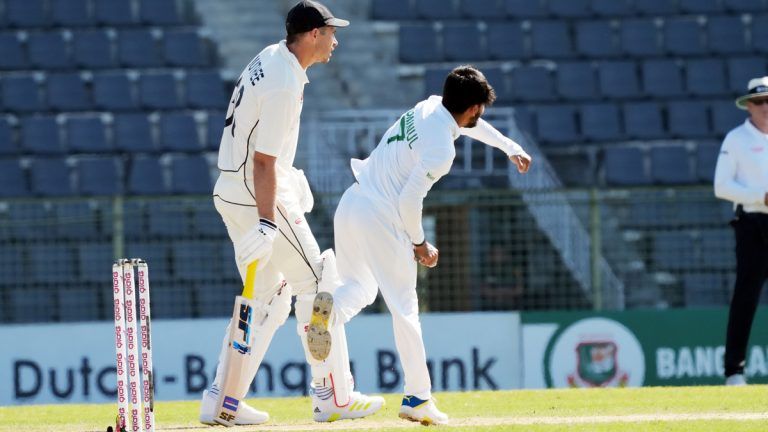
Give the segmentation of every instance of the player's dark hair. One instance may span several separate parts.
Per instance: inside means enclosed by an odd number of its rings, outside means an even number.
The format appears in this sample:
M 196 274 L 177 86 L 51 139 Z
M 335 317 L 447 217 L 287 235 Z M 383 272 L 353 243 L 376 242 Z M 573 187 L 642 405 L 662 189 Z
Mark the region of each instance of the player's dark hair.
M 482 104 L 489 107 L 496 99 L 495 91 L 481 72 L 472 66 L 466 65 L 462 65 L 452 70 L 446 78 L 443 89 L 443 98 L 442 102 L 446 109 L 453 114 L 461 113 L 465 111 L 473 105 Z

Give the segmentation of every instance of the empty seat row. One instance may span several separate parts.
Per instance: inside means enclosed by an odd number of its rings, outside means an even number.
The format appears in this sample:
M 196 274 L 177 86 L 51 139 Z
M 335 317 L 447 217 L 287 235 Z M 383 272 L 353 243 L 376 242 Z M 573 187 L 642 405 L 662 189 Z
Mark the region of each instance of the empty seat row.
M 35 74 L 21 74 L 7 75 L 0 80 L 2 90 L 0 104 L 7 111 L 16 112 L 65 111 L 79 111 L 102 110 L 115 111 L 179 109 L 185 107 L 222 109 L 226 107 L 228 100 L 225 91 L 225 84 L 217 71 L 166 72 L 146 72 L 139 75 L 131 72 L 117 71 L 92 74 L 71 73 Z
M 675 56 L 697 57 L 718 54 L 731 55 L 768 52 L 768 15 L 758 15 L 746 25 L 739 16 L 714 16 L 703 19 L 692 17 L 668 18 L 659 26 L 660 19 L 632 19 L 617 23 L 609 20 L 575 22 L 544 20 L 528 22 L 489 22 L 482 25 L 474 22 L 448 22 L 437 25 L 430 23 L 402 24 L 399 29 L 399 45 L 400 61 L 407 63 L 422 63 L 452 61 L 514 60 L 532 58 L 542 59 L 644 57 Z
M 106 196 L 126 193 L 134 195 L 185 194 L 209 194 L 212 190 L 211 168 L 203 155 L 175 155 L 168 161 L 149 156 L 136 156 L 125 162 L 120 157 L 39 158 L 33 159 L 24 167 L 18 159 L 0 159 L 0 196 L 7 197 L 32 195 L 42 197 L 85 195 L 90 196 Z
M 5 0 L 0 19 L 0 25 L 18 28 L 27 28 L 57 26 L 73 27 L 84 26 L 115 25 L 124 26 L 144 24 L 153 25 L 177 25 L 185 22 L 186 11 L 177 0 Z
M 371 8 L 371 17 L 376 20 L 409 21 L 409 20 L 466 19 L 543 18 L 547 17 L 568 18 L 582 18 L 594 16 L 621 17 L 628 16 L 647 16 L 683 14 L 738 12 L 755 12 L 764 11 L 766 6 L 764 0 L 454 0 L 373 0 Z
M 711 183 L 714 171 L 716 158 L 719 151 L 719 144 L 715 143 L 699 144 L 692 153 L 685 146 L 677 145 L 657 145 L 648 150 L 630 146 L 610 147 L 604 149 L 602 162 L 605 183 L 610 186 L 635 186 L 656 184 L 665 185 L 674 185 L 698 183 Z
M 196 67 L 210 66 L 214 63 L 213 50 L 210 43 L 199 34 L 197 30 L 165 30 L 140 28 L 117 31 L 109 30 L 85 30 L 73 32 L 46 32 L 0 33 L 0 69 L 13 70 L 36 69 L 117 68 L 122 67 L 146 68 L 163 66 Z

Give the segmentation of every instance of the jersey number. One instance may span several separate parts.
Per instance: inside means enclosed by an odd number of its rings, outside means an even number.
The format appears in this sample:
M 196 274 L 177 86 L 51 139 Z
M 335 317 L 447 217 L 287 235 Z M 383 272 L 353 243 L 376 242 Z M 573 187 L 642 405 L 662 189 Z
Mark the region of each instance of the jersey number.
M 226 118 L 225 123 L 225 128 L 232 125 L 231 132 L 233 138 L 235 134 L 235 127 L 236 127 L 234 114 L 236 109 L 240 104 L 242 100 L 244 91 L 244 85 L 241 85 L 242 77 L 235 84 L 236 89 L 233 94 L 233 98 L 230 103 L 235 105 L 233 106 L 231 114 Z

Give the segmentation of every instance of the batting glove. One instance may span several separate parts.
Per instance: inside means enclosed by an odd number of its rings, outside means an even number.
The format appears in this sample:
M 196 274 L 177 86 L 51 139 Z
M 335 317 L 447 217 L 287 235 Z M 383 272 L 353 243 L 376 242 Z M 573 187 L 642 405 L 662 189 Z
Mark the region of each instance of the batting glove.
M 271 255 L 274 240 L 277 234 L 277 227 L 275 223 L 265 218 L 261 218 L 260 223 L 249 231 L 234 245 L 237 260 L 240 265 L 246 266 L 256 260 L 259 260 L 258 269 L 262 268 L 268 261 Z

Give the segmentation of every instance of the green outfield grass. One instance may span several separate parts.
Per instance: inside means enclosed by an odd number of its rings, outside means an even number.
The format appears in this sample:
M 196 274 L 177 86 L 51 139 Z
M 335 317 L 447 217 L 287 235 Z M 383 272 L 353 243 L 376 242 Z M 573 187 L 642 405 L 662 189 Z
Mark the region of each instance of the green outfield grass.
M 658 388 L 538 390 L 453 393 L 440 393 L 436 395 L 439 407 L 451 416 L 451 425 L 440 429 L 483 431 L 709 431 L 768 431 L 768 386 L 753 385 L 746 387 L 678 387 Z M 387 404 L 382 411 L 367 419 L 341 421 L 330 424 L 316 424 L 311 419 L 310 398 L 252 399 L 248 402 L 273 416 L 267 424 L 257 427 L 240 427 L 232 429 L 243 431 L 361 430 L 394 431 L 422 426 L 396 418 L 400 395 L 386 395 Z M 0 432 L 103 431 L 113 421 L 116 409 L 114 404 L 63 405 L 0 407 Z M 156 407 L 158 430 L 196 431 L 201 430 L 225 430 L 220 427 L 212 428 L 197 423 L 199 402 L 159 402 Z

